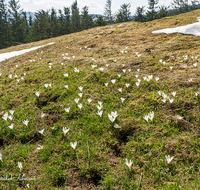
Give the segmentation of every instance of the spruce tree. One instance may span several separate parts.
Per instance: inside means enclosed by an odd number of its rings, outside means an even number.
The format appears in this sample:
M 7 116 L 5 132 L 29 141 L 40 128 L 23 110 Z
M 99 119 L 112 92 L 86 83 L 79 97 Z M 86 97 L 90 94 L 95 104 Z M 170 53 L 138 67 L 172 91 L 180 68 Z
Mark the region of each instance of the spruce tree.
M 71 33 L 71 23 L 70 8 L 68 7 L 64 7 L 64 34 L 68 34 Z
M 149 9 L 146 14 L 147 20 L 150 21 L 151 21 L 157 18 L 157 14 L 156 9 L 157 8 L 156 5 L 157 5 L 159 1 L 157 0 L 148 0 L 148 6 L 149 4 L 148 9 Z
M 111 9 L 112 0 L 107 0 L 105 6 L 104 15 L 105 19 L 108 24 L 112 24 L 113 22 L 112 10 Z
M 145 10 L 145 6 L 141 6 L 143 7 L 138 7 L 136 8 L 136 12 L 134 17 L 134 21 L 141 22 L 145 22 L 146 21 Z
M 83 7 L 81 15 L 81 30 L 83 30 L 91 28 L 93 25 L 93 19 L 91 15 L 89 15 L 88 6 L 84 6 L 86 7 Z
M 131 7 L 130 3 L 128 4 L 123 4 L 121 5 L 119 10 L 118 11 L 116 15 L 116 20 L 115 22 L 117 23 L 130 21 L 131 20 L 130 15 L 131 15 L 130 8 Z
M 72 3 L 71 8 L 72 15 L 71 18 L 71 24 L 72 32 L 76 32 L 80 31 L 80 19 L 79 10 L 77 6 L 77 0 L 76 0 Z

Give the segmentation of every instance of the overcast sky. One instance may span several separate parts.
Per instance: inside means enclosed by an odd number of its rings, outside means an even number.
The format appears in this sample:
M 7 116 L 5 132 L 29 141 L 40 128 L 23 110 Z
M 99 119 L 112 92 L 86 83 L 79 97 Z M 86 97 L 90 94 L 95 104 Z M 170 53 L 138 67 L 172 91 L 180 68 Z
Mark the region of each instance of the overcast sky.
M 53 7 L 57 9 L 63 9 L 64 5 L 66 7 L 70 7 L 74 0 L 19 0 L 19 2 L 21 6 L 25 11 L 30 12 L 35 12 L 38 10 L 42 9 L 46 10 L 51 8 Z M 104 13 L 104 9 L 106 2 L 106 0 L 77 0 L 79 9 L 81 11 L 82 8 L 87 5 L 89 8 L 89 13 L 92 14 L 102 14 Z M 115 13 L 120 7 L 123 3 L 130 3 L 131 5 L 131 13 L 132 15 L 135 13 L 136 7 L 141 6 L 148 6 L 148 0 L 136 0 L 132 1 L 126 0 L 121 1 L 119 0 L 112 0 L 112 13 Z M 160 0 L 158 5 L 168 5 L 174 0 Z M 5 0 L 6 3 L 10 2 L 8 1 L 10 0 Z

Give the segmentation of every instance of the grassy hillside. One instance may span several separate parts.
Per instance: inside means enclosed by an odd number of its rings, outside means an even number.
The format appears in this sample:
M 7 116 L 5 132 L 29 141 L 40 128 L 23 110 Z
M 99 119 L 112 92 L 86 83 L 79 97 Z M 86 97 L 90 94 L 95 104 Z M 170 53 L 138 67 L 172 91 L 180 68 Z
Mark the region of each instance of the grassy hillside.
M 199 169 L 200 161 L 200 93 L 200 69 L 199 56 L 200 38 L 195 36 L 178 34 L 151 34 L 153 30 L 184 25 L 196 22 L 200 10 L 146 23 L 139 23 L 131 22 L 96 28 L 81 32 L 39 42 L 7 48 L 0 51 L 0 53 L 14 51 L 55 42 L 54 44 L 8 60 L 0 63 L 0 100 L 1 104 L 0 111 L 0 142 L 2 158 L 0 162 L 0 183 L 1 189 L 155 189 L 200 189 L 200 173 Z M 174 156 L 169 164 L 166 159 L 167 155 Z M 126 159 L 133 162 L 129 168 L 126 164 Z M 77 146 L 73 148 L 69 143 L 77 141 Z M 64 134 L 63 127 L 70 130 Z M 18 168 L 18 162 L 21 162 L 22 168 Z M 3 181 L 5 177 L 13 179 Z M 108 114 L 112 114 L 109 119 Z M 145 119 L 147 114 L 149 119 Z

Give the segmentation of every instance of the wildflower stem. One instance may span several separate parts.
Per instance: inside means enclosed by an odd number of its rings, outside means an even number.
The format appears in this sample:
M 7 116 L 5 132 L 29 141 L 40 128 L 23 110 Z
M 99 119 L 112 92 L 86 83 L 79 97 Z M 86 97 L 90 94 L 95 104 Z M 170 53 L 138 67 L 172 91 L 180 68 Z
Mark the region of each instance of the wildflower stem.
M 88 142 L 87 140 L 87 144 L 88 154 L 88 164 L 89 166 L 89 161 L 90 155 Z
M 78 160 L 78 167 L 79 165 L 79 160 L 78 155 L 76 150 L 77 162 Z
M 141 173 L 140 178 L 139 185 L 138 186 L 138 190 L 140 190 L 142 181 L 143 175 L 143 173 Z

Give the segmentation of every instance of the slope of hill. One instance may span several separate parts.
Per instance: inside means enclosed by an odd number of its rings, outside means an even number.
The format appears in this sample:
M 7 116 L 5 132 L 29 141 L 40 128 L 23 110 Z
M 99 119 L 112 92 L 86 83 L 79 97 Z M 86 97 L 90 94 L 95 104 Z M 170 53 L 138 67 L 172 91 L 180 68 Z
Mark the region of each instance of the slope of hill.
M 0 133 L 0 185 L 2 189 L 200 189 L 199 163 L 200 143 L 199 139 L 200 129 L 200 93 L 199 37 L 180 34 L 152 34 L 152 31 L 163 28 L 180 26 L 196 22 L 200 10 L 188 13 L 145 23 L 139 23 L 131 22 L 95 28 L 85 31 L 56 38 L 8 48 L 0 51 L 2 53 L 20 50 L 55 42 L 55 44 L 15 57 L 0 63 L 0 100 L 1 104 Z

